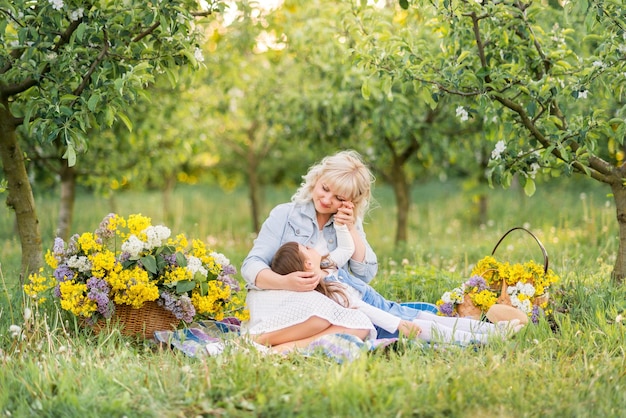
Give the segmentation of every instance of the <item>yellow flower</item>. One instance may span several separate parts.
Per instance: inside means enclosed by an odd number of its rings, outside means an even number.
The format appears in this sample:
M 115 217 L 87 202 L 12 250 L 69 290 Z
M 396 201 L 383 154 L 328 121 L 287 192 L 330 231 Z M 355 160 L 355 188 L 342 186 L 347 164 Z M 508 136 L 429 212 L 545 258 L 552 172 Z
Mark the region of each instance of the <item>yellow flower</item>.
M 78 244 L 81 249 L 86 253 L 91 253 L 89 252 L 97 251 L 101 249 L 101 244 L 98 244 L 95 240 L 94 234 L 90 233 L 83 233 L 78 239 Z
M 129 235 L 135 235 L 142 240 L 146 240 L 145 234 L 140 233 L 151 225 L 151 218 L 143 216 L 140 214 L 133 214 L 128 217 L 127 224 L 129 231 Z
M 45 257 L 45 261 L 47 265 L 53 269 L 56 269 L 58 266 L 58 261 L 50 249 L 49 248 L 46 252 Z
M 116 262 L 115 254 L 108 250 L 102 250 L 104 251 L 93 254 L 88 257 L 92 264 L 92 269 L 91 274 L 96 277 L 101 278 L 105 277 L 106 274 L 114 269 Z
M 56 286 L 56 279 L 52 276 L 47 276 L 43 275 L 43 268 L 41 268 L 38 273 L 32 273 L 28 278 L 28 283 L 24 285 L 24 292 L 30 297 L 36 300 L 38 304 L 42 303 L 47 299 L 41 295 Z
M 183 267 L 177 267 L 170 271 L 166 271 L 163 282 L 164 284 L 175 282 L 186 280 L 191 280 L 192 278 L 191 272 L 187 268 Z
M 477 307 L 480 307 L 482 311 L 486 311 L 497 302 L 497 298 L 494 292 L 485 289 L 477 293 L 474 293 L 469 295 L 471 299 Z
M 87 285 L 83 283 L 77 283 L 73 280 L 72 280 L 59 283 L 59 288 L 61 296 L 61 307 L 77 316 L 90 317 L 97 311 L 97 304 L 86 296 L 87 289 Z
M 188 245 L 188 241 L 185 235 L 183 234 L 179 234 L 174 238 L 176 239 L 169 238 L 167 244 L 167 245 L 172 246 L 174 246 L 177 252 L 181 252 L 185 250 L 185 249 Z

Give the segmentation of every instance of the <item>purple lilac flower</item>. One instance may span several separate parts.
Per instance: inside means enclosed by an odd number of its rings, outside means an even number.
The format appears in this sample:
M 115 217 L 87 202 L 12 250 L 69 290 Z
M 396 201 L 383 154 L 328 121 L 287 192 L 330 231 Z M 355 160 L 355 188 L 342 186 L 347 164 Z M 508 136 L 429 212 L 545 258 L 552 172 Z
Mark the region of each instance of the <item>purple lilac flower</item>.
M 119 256 L 119 261 L 123 263 L 124 262 L 130 259 L 130 253 L 128 252 L 122 252 Z
M 105 216 L 99 225 L 98 229 L 95 231 L 95 235 L 105 240 L 111 238 L 115 235 L 115 231 L 109 230 L 108 226 L 109 226 L 110 221 L 115 215 L 114 213 L 110 213 Z
M 449 302 L 439 305 L 439 309 L 442 314 L 449 317 L 454 315 L 454 304 L 450 302 Z
M 94 277 L 91 277 L 87 282 L 88 293 L 87 297 L 97 303 L 97 311 L 106 318 L 110 317 L 112 313 L 112 305 L 108 296 L 110 289 L 109 285 L 107 284 L 105 280 Z
M 77 254 L 79 250 L 79 247 L 77 242 L 80 236 L 78 234 L 74 234 L 70 239 L 66 253 L 66 255 L 69 254 Z
M 226 275 L 220 274 L 217 279 L 222 282 L 226 284 L 230 287 L 232 291 L 236 292 L 240 291 L 240 287 L 238 282 L 234 278 L 229 275 Z
M 67 281 L 68 280 L 72 280 L 74 277 L 75 273 L 71 268 L 66 265 L 68 264 L 59 264 L 57 268 L 54 270 L 53 274 L 56 279 L 61 282 Z
M 61 297 L 60 286 L 58 283 L 54 288 L 53 290 L 53 294 L 56 298 L 60 298 Z
M 531 320 L 535 324 L 539 322 L 539 319 L 541 314 L 541 310 L 539 306 L 535 305 L 534 305 L 532 309 Z
M 236 268 L 232 265 L 229 264 L 229 265 L 224 266 L 223 269 L 222 274 L 225 275 L 233 275 L 237 273 L 237 272 Z
M 172 266 L 176 266 L 177 265 L 176 261 L 176 253 L 172 254 L 169 254 L 163 255 L 164 260 L 170 265 Z
M 65 253 L 65 243 L 63 239 L 59 237 L 56 237 L 54 241 L 53 249 L 53 253 L 57 259 L 58 261 Z
M 172 312 L 175 317 L 188 323 L 192 322 L 196 312 L 190 298 L 185 295 L 178 296 L 168 292 L 163 292 L 157 302 L 159 305 Z
M 487 284 L 484 278 L 478 275 L 473 275 L 469 280 L 465 282 L 466 286 L 469 287 L 476 288 L 478 292 L 479 292 L 488 288 Z

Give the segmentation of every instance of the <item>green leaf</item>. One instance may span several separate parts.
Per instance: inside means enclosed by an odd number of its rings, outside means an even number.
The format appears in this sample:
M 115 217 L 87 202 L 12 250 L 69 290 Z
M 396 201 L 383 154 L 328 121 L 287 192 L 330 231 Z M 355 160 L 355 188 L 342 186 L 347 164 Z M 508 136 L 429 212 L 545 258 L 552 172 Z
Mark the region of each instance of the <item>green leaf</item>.
M 181 281 L 177 282 L 176 287 L 176 293 L 180 294 L 184 294 L 193 290 L 196 286 L 196 282 L 195 281 L 183 280 L 185 281 Z
M 76 163 L 76 152 L 72 144 L 68 142 L 67 147 L 67 148 L 62 158 L 67 160 L 68 161 L 68 165 L 69 167 L 73 167 Z
M 97 107 L 100 100 L 100 95 L 95 93 L 93 94 L 92 94 L 87 103 L 88 109 L 93 112 L 95 111 Z
M 176 263 L 181 267 L 186 267 L 187 265 L 187 260 L 185 256 L 182 252 L 177 252 L 176 255 Z
M 408 0 L 399 0 L 399 4 L 401 8 L 407 10 L 409 6 Z
M 133 128 L 133 125 L 131 121 L 125 113 L 121 113 L 121 112 L 117 114 L 118 118 L 122 120 L 122 121 L 130 132 L 132 132 Z
M 141 262 L 143 265 L 150 273 L 155 274 L 157 273 L 157 265 L 156 258 L 151 255 L 147 255 L 140 258 Z
M 535 183 L 533 179 L 528 177 L 525 184 L 524 189 L 525 194 L 530 197 L 531 196 L 535 194 L 536 188 Z

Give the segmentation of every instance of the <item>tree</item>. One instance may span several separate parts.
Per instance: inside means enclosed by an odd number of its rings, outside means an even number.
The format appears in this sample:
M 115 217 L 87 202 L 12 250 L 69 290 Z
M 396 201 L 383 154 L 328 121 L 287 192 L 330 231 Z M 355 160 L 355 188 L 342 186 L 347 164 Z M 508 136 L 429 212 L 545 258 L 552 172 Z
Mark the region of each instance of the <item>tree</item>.
M 77 152 L 85 151 L 90 141 L 88 131 L 110 126 L 119 118 L 131 129 L 132 125 L 125 113 L 125 106 L 144 94 L 144 88 L 153 80 L 156 73 L 174 74 L 175 67 L 195 63 L 194 50 L 198 45 L 201 33 L 195 27 L 195 16 L 206 16 L 222 7 L 221 3 L 212 0 L 202 12 L 195 0 L 176 0 L 152 3 L 138 2 L 113 2 L 102 0 L 86 2 L 55 0 L 0 0 L 0 41 L 3 47 L 0 51 L 0 149 L 3 170 L 8 186 L 7 205 L 14 209 L 22 250 L 22 275 L 42 265 L 42 246 L 35 205 L 27 174 L 25 157 L 18 142 L 17 129 L 27 140 L 48 144 L 55 143 L 65 150 L 63 156 L 70 167 L 75 164 Z
M 436 51 L 412 33 L 380 40 L 375 49 L 362 50 L 364 65 L 383 74 L 382 83 L 390 84 L 389 79 L 412 82 L 416 91 L 456 96 L 464 99 L 466 110 L 485 117 L 487 124 L 499 125 L 501 136 L 492 140 L 497 141 L 489 165 L 489 178 L 493 183 L 508 187 L 516 173 L 522 181 L 527 195 L 535 192 L 535 176 L 539 171 L 553 175 L 578 173 L 609 186 L 615 199 L 620 243 L 612 278 L 621 283 L 626 275 L 626 166 L 617 157 L 626 132 L 623 100 L 626 64 L 626 18 L 620 1 L 574 1 L 561 6 L 552 2 L 548 5 L 538 2 L 514 0 L 484 1 L 437 2 L 423 5 L 417 2 L 400 1 L 400 5 L 410 11 L 413 19 L 428 15 L 427 28 L 439 37 Z

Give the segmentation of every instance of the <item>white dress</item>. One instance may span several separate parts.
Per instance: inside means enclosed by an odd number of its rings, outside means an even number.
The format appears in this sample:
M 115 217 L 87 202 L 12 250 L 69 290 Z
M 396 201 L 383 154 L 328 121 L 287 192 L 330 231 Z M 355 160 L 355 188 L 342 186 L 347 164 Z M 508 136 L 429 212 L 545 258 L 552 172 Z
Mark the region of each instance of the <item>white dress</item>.
M 353 329 L 370 329 L 370 338 L 376 338 L 376 331 L 370 319 L 362 312 L 358 310 L 344 307 L 317 291 L 299 292 L 284 290 L 249 290 L 246 299 L 246 304 L 250 314 L 250 319 L 242 324 L 241 332 L 256 335 L 276 331 L 291 326 L 299 324 L 315 316 L 326 320 L 335 325 Z

